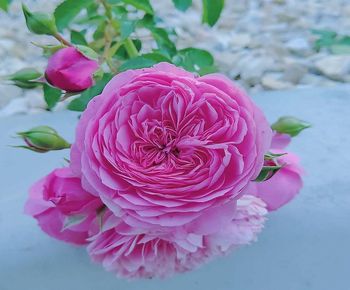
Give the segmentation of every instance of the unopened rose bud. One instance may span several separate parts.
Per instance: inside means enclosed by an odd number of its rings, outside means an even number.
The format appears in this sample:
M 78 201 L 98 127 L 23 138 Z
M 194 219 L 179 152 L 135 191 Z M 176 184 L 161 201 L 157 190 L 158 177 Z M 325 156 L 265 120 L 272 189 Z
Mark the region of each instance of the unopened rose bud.
M 273 124 L 272 124 L 271 128 L 277 132 L 280 133 L 288 134 L 292 137 L 296 136 L 302 131 L 307 128 L 311 127 L 311 124 L 291 116 L 286 116 L 279 118 L 279 120 Z
M 90 87 L 94 84 L 94 73 L 98 70 L 99 66 L 98 61 L 94 57 L 91 48 L 87 54 L 88 50 L 82 51 L 75 47 L 67 47 L 59 50 L 50 57 L 45 74 L 46 79 L 51 85 L 66 91 L 67 92 L 77 92 L 82 91 Z
M 70 144 L 60 136 L 58 134 L 56 130 L 47 126 L 39 126 L 35 127 L 28 131 L 16 133 L 26 142 L 27 146 L 17 146 L 17 147 L 29 149 L 36 152 L 43 153 L 53 150 L 59 150 L 63 149 L 70 148 Z
M 5 76 L 5 80 L 6 79 L 13 82 L 13 84 L 19 87 L 24 88 L 33 88 L 38 86 L 39 85 L 38 78 L 43 75 L 40 72 L 33 68 L 24 68 L 12 74 Z
M 42 34 L 53 35 L 57 34 L 57 30 L 54 17 L 52 15 L 44 13 L 36 12 L 32 12 L 23 4 L 22 3 L 22 8 L 25 18 L 28 29 L 33 33 L 38 34 Z

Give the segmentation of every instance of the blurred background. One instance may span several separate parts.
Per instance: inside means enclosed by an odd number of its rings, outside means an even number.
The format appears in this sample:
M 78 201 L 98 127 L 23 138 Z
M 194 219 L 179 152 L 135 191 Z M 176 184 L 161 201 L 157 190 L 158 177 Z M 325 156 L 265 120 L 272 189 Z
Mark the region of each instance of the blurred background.
M 176 41 L 179 48 L 190 46 L 206 49 L 212 53 L 215 58 L 219 70 L 238 82 L 252 93 L 264 90 L 282 90 L 296 87 L 323 86 L 330 86 L 350 81 L 350 0 L 254 0 L 226 1 L 223 13 L 217 24 L 212 28 L 206 25 L 201 25 L 201 1 L 196 0 L 191 8 L 184 13 L 175 9 L 170 0 L 157 1 L 153 0 L 153 4 L 157 13 L 168 27 L 173 27 L 178 36 Z M 38 37 L 27 31 L 20 5 L 21 1 L 13 0 L 8 13 L 0 13 L 0 75 L 10 74 L 24 67 L 35 67 L 41 70 L 45 67 L 46 61 L 41 55 L 41 50 L 30 43 L 39 39 L 43 43 L 43 36 Z M 0 84 L 0 117 L 23 113 L 35 113 L 45 110 L 46 106 L 40 90 L 23 90 L 18 87 Z M 59 1 L 23 0 L 32 10 L 51 12 Z M 142 37 L 147 38 L 147 32 Z

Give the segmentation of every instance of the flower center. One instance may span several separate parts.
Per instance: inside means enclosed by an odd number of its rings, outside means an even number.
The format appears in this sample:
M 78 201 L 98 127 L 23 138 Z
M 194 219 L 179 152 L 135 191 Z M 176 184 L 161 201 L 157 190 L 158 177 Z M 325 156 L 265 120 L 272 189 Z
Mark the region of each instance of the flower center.
M 151 167 L 163 165 L 167 167 L 167 165 L 169 162 L 173 164 L 177 163 L 177 161 L 180 155 L 180 150 L 177 146 L 179 139 L 176 132 L 173 128 L 166 126 L 162 126 L 156 125 L 147 129 L 138 141 L 135 142 L 133 146 L 136 158 L 137 157 L 141 165 L 146 168 Z

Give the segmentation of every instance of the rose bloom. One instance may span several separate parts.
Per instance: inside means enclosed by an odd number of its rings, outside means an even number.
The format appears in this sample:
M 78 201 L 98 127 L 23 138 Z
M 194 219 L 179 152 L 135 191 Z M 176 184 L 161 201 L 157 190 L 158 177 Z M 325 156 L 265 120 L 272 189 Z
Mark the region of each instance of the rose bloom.
M 69 92 L 78 92 L 86 89 L 90 87 L 94 84 L 93 75 L 98 69 L 99 65 L 97 61 L 90 59 L 84 55 L 74 47 L 67 47 L 59 50 L 50 57 L 49 59 L 47 68 L 45 72 L 45 76 L 47 80 L 51 85 L 66 91 Z
M 138 228 L 148 225 L 156 225 L 172 227 L 187 224 L 200 216 L 204 210 L 239 198 L 243 188 L 258 175 L 263 165 L 264 153 L 268 150 L 271 140 L 271 130 L 263 114 L 245 93 L 224 76 L 216 74 L 199 77 L 167 63 L 162 63 L 150 68 L 123 72 L 114 77 L 107 85 L 101 94 L 92 100 L 82 115 L 76 130 L 76 140 L 71 149 L 71 169 L 82 178 L 82 184 L 85 189 L 95 195 L 100 196 L 106 205 L 117 215 L 124 211 L 123 218 L 127 224 Z
M 267 205 L 267 209 L 270 211 L 276 210 L 291 201 L 299 192 L 303 185 L 302 177 L 304 170 L 300 165 L 298 156 L 283 149 L 290 143 L 291 140 L 290 135 L 275 133 L 273 137 L 270 152 L 277 154 L 287 153 L 284 155 L 277 158 L 278 163 L 284 166 L 273 176 L 273 177 L 266 181 L 262 182 L 252 182 L 245 190 L 248 194 L 252 194 L 262 199 Z
M 85 191 L 81 186 L 80 179 L 74 176 L 69 168 L 56 169 L 33 185 L 30 190 L 30 195 L 25 206 L 25 213 L 34 217 L 43 231 L 54 238 L 78 245 L 87 243 L 86 239 L 89 237 L 89 232 L 93 232 L 97 228 L 93 224 L 96 220 L 96 216 L 97 210 L 103 205 L 99 199 Z M 65 224 L 69 221 L 69 217 L 77 220 L 68 226 L 70 227 L 65 228 Z
M 231 216 L 226 222 L 208 228 L 207 234 L 199 234 L 198 222 L 206 227 L 204 222 L 195 220 L 189 227 L 179 228 L 173 231 L 162 232 L 160 228 L 152 232 L 145 233 L 128 225 L 110 212 L 106 213 L 104 226 L 101 232 L 91 238 L 88 251 L 93 260 L 103 264 L 107 271 L 111 271 L 122 277 L 131 279 L 136 278 L 164 278 L 176 273 L 192 270 L 216 257 L 225 255 L 240 246 L 248 244 L 255 240 L 258 233 L 262 230 L 267 212 L 265 203 L 255 196 L 245 195 L 236 202 L 231 202 L 222 207 L 222 214 Z M 210 212 L 207 221 L 211 223 L 210 218 L 215 217 Z M 197 232 L 190 232 L 191 227 L 197 230 Z

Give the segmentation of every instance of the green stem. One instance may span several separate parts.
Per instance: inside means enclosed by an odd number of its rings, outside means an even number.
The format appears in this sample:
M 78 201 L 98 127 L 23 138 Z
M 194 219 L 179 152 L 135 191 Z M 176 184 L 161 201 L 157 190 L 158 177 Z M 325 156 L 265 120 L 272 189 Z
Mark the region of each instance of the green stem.
M 68 41 L 63 38 L 60 34 L 57 33 L 53 35 L 58 41 L 67 46 L 72 46 L 72 44 Z
M 133 42 L 130 38 L 127 38 L 124 43 L 124 46 L 127 52 L 131 59 L 132 58 L 137 57 L 138 55 L 138 51 Z

